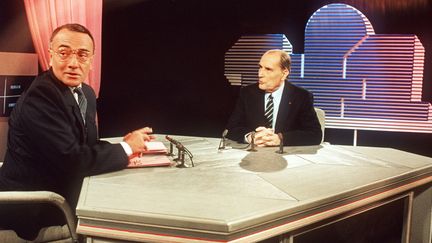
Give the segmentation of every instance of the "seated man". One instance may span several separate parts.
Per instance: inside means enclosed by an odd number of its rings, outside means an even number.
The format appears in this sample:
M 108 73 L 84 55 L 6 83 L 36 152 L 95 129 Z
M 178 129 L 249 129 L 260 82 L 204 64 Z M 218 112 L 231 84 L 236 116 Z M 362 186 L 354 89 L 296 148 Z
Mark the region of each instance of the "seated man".
M 259 146 L 276 146 L 282 143 L 287 146 L 314 145 L 320 144 L 322 136 L 322 132 L 321 127 L 313 106 L 313 95 L 305 89 L 295 86 L 286 80 L 290 71 L 291 60 L 289 55 L 285 52 L 281 50 L 269 50 L 262 56 L 259 64 L 258 83 L 243 87 L 233 113 L 230 118 L 227 126 L 228 132 L 227 137 L 238 142 L 251 142 L 252 136 L 254 139 L 254 143 Z
M 58 27 L 52 34 L 49 47 L 50 59 L 50 69 L 37 77 L 28 89 L 19 99 L 10 116 L 7 149 L 4 163 L 0 170 L 0 191 L 20 191 L 39 190 L 52 191 L 64 196 L 74 210 L 84 177 L 123 169 L 127 166 L 129 161 L 128 156 L 134 153 L 139 153 L 146 150 L 145 142 L 151 139 L 152 128 L 143 128 L 132 132 L 125 136 L 122 143 L 114 144 L 99 140 L 96 123 L 96 97 L 92 88 L 84 82 L 88 75 L 91 65 L 95 49 L 93 37 L 87 28 L 78 24 L 68 24 Z M 0 205 L 0 228 L 13 229 L 22 237 L 30 240 L 34 238 L 41 227 L 57 224 L 59 218 L 51 213 L 44 213 L 45 207 L 26 207 L 26 205 Z

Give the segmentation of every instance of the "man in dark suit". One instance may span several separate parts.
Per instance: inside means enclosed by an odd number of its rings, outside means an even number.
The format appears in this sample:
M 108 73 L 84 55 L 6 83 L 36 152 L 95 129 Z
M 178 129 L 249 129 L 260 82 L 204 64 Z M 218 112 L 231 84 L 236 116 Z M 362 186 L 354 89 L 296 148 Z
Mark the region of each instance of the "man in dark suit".
M 227 126 L 228 131 L 227 138 L 241 142 L 250 142 L 253 137 L 254 143 L 259 146 L 278 146 L 281 142 L 285 145 L 315 145 L 321 142 L 322 134 L 321 127 L 313 106 L 313 95 L 305 89 L 296 86 L 286 81 L 290 71 L 291 60 L 289 55 L 285 52 L 281 50 L 269 50 L 262 56 L 259 64 L 258 83 L 247 86 L 241 89 L 239 98 Z
M 129 164 L 128 156 L 134 153 L 139 153 L 146 150 L 145 142 L 151 139 L 151 128 L 143 128 L 132 132 L 125 136 L 122 143 L 114 144 L 99 140 L 96 123 L 96 97 L 92 88 L 84 82 L 88 75 L 95 49 L 92 35 L 84 26 L 77 24 L 67 24 L 56 29 L 51 36 L 49 49 L 50 57 L 50 69 L 37 77 L 28 89 L 19 99 L 10 116 L 7 150 L 4 163 L 0 170 L 0 190 L 45 190 L 57 192 L 66 198 L 70 205 L 75 208 L 81 187 L 82 179 L 87 176 L 123 169 Z M 33 208 L 28 212 L 23 212 L 20 208 L 14 211 L 1 206 L 0 211 L 0 228 L 12 227 L 22 236 L 28 239 L 36 236 L 37 228 L 53 222 L 46 216 L 38 217 L 44 208 Z M 35 217 L 30 219 L 16 216 L 20 213 Z M 33 225 L 22 225 L 26 223 L 33 223 Z M 20 222 L 13 222 L 14 218 Z

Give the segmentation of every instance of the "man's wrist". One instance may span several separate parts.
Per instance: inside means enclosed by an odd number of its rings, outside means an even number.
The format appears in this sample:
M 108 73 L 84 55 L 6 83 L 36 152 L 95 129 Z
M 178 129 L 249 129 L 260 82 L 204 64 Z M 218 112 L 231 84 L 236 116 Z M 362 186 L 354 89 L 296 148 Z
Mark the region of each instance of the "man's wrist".
M 120 144 L 123 148 L 125 152 L 127 155 L 128 156 L 132 155 L 133 153 L 133 151 L 129 144 L 125 142 L 120 142 Z

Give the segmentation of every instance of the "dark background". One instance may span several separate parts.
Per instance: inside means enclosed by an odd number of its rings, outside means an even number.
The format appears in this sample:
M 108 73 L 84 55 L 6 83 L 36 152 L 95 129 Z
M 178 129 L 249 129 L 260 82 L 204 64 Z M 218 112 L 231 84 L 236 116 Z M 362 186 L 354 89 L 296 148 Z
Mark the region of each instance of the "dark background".
M 358 1 L 353 0 L 337 1 L 312 0 L 306 1 L 275 0 L 103 0 L 102 79 L 100 95 L 98 102 L 100 131 L 101 137 L 121 136 L 130 130 L 145 126 L 152 126 L 157 133 L 219 137 L 232 110 L 240 88 L 231 86 L 224 76 L 224 54 L 241 35 L 279 33 L 285 34 L 293 46 L 293 53 L 303 53 L 304 30 L 309 17 L 318 9 L 327 4 L 336 2 L 347 3 L 361 11 L 371 22 L 376 34 L 416 34 L 426 49 L 423 91 L 423 101 L 432 102 L 432 29 L 429 24 L 432 19 L 432 3 L 428 0 L 380 0 Z M 23 1 L 9 0 L 1 0 L 0 5 L 0 51 L 13 52 L 34 52 L 25 14 Z M 432 157 L 432 134 L 370 131 L 358 131 L 358 145 L 369 146 L 392 147 Z M 353 144 L 353 130 L 326 129 L 325 141 L 335 144 Z

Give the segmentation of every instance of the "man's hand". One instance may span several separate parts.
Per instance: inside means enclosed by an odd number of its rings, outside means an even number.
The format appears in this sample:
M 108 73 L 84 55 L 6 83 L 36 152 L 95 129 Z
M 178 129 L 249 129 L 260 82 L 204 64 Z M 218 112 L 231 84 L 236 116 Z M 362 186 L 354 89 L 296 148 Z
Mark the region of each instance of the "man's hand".
M 141 153 L 147 150 L 145 143 L 145 142 L 154 139 L 154 136 L 149 134 L 152 133 L 152 128 L 146 127 L 143 128 L 139 129 L 127 134 L 127 135 L 123 137 L 123 141 L 127 143 L 131 148 L 133 153 Z
M 276 134 L 275 134 L 273 129 L 263 127 L 259 127 L 255 129 L 255 139 L 254 141 L 257 146 L 278 146 L 280 143 L 281 142 L 279 136 Z

